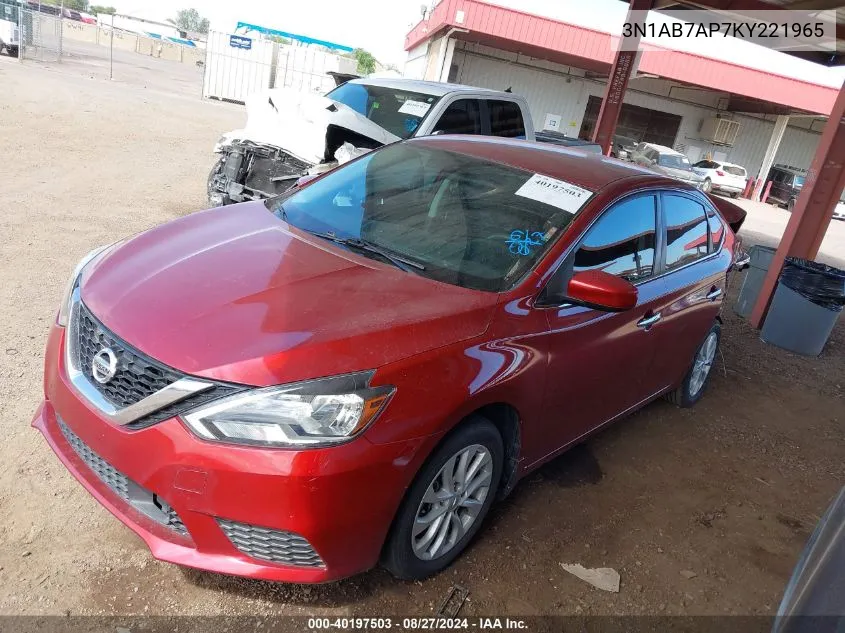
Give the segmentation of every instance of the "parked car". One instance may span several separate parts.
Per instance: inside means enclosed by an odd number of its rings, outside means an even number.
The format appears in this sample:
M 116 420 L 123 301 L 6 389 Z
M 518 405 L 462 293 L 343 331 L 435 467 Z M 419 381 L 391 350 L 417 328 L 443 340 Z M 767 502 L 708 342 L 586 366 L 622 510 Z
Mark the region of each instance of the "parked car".
M 638 143 L 635 139 L 617 134 L 613 138 L 611 152 L 611 156 L 623 160 L 629 160 Z
M 794 168 L 782 165 L 775 165 L 770 170 L 765 183 L 771 182 L 771 185 L 767 201 L 787 209 L 791 212 L 793 209 L 804 183 L 806 174 Z
M 582 139 L 569 137 L 559 132 L 547 130 L 535 132 L 537 142 L 551 143 L 595 154 L 602 154 L 602 147 L 597 143 Z
M 833 212 L 833 218 L 840 220 L 845 220 L 845 202 L 840 200 L 836 205 Z
M 693 185 L 700 188 L 705 179 L 692 170 L 690 163 L 686 156 L 668 147 L 650 143 L 639 143 L 634 150 L 630 160 L 635 163 L 664 175 Z
M 380 562 L 401 578 L 423 578 L 448 566 L 475 536 L 495 499 L 511 491 L 519 479 L 606 425 L 662 396 L 682 407 L 694 406 L 706 389 L 721 337 L 720 314 L 729 271 L 739 254 L 742 209 L 720 198 L 720 211 L 696 188 L 631 165 L 546 144 L 485 137 L 431 136 L 388 145 L 311 180 L 296 191 L 278 197 L 194 213 L 88 254 L 75 269 L 48 338 L 43 399 L 33 422 L 70 472 L 107 508 L 145 540 L 156 558 L 206 570 L 278 581 L 324 582 L 364 571 Z
M 716 192 L 725 193 L 736 199 L 744 190 L 747 183 L 747 174 L 745 169 L 741 166 L 722 161 L 702 160 L 692 166 L 693 171 L 704 179 L 701 188 L 705 192 Z
M 252 95 L 246 103 L 248 117 L 246 127 L 223 135 L 214 148 L 220 156 L 210 173 L 207 188 L 210 205 L 217 206 L 250 200 L 259 200 L 283 193 L 301 176 L 319 174 L 370 150 L 407 138 L 436 134 L 459 134 L 488 135 L 535 140 L 533 124 L 526 99 L 512 93 L 447 83 L 401 79 L 369 79 L 348 80 L 323 96 L 303 93 L 290 89 L 274 89 Z

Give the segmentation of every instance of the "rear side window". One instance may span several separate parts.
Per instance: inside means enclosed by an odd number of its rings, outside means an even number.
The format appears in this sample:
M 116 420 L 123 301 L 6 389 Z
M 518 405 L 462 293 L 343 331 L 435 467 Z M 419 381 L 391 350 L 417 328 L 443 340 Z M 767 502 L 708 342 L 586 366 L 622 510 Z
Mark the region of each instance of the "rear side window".
M 709 254 L 708 225 L 704 207 L 701 203 L 687 197 L 671 194 L 664 194 L 662 201 L 666 226 L 666 270 L 669 271 L 693 262 Z
M 508 101 L 488 100 L 487 103 L 490 116 L 491 134 L 495 136 L 508 137 L 525 137 L 525 129 L 522 114 L 518 104 Z
M 725 233 L 724 225 L 715 211 L 711 209 L 707 210 L 708 225 L 710 236 L 710 253 L 718 251 L 724 241 Z
M 442 115 L 435 127 L 433 131 L 449 134 L 481 134 L 481 128 L 480 105 L 479 101 L 475 99 L 459 99 L 449 105 Z
M 645 195 L 623 200 L 604 213 L 588 232 L 575 254 L 573 266 L 573 271 L 600 270 L 623 278 L 632 282 L 640 281 L 653 275 L 655 256 L 656 234 L 655 199 L 654 195 Z
M 736 176 L 746 177 L 746 171 L 742 167 L 730 165 L 724 165 L 723 170 L 728 174 Z

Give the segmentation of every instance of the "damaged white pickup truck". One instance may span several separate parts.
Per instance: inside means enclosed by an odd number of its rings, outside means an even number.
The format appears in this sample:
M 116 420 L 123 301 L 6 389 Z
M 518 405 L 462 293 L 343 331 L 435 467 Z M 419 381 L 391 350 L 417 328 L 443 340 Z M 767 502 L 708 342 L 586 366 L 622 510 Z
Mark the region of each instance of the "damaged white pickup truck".
M 481 134 L 534 140 L 534 130 L 526 99 L 512 93 L 452 84 L 401 79 L 354 79 L 338 86 L 324 96 L 283 89 L 272 89 L 252 95 L 246 102 L 247 120 L 245 128 L 227 133 L 216 143 L 215 150 L 220 156 L 208 177 L 208 202 L 214 206 L 272 197 L 288 189 L 302 176 L 322 173 L 367 151 L 407 138 L 432 134 Z

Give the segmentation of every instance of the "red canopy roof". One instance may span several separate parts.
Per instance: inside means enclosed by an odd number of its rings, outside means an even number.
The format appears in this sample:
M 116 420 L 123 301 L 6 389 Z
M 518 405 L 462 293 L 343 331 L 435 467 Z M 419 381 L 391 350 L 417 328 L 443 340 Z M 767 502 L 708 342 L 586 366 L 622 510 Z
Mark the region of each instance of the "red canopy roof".
M 409 50 L 451 26 L 467 31 L 456 35 L 462 39 L 589 70 L 608 72 L 614 57 L 613 36 L 607 33 L 475 0 L 442 0 L 427 19 L 417 24 L 406 36 L 405 49 Z M 727 93 L 750 97 L 814 113 L 829 115 L 838 93 L 838 89 L 686 52 L 663 49 L 644 44 L 638 71 Z

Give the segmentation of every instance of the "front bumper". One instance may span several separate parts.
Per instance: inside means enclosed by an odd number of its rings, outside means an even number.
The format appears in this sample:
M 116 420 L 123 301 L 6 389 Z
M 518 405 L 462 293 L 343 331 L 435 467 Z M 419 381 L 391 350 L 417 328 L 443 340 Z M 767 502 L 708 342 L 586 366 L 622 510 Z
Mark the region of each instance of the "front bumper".
M 230 446 L 198 440 L 178 419 L 172 418 L 143 429 L 135 431 L 109 423 L 74 392 L 64 368 L 64 329 L 53 326 L 48 342 L 45 371 L 45 397 L 32 422 L 65 466 L 95 498 L 146 542 L 155 558 L 195 568 L 267 580 L 310 583 L 336 580 L 374 567 L 391 522 L 403 494 L 425 453 L 425 439 L 377 445 L 363 437 L 338 447 L 300 451 Z M 179 518 L 176 526 L 151 519 L 133 500 L 122 497 L 90 466 L 92 458 L 80 457 L 79 442 L 144 492 L 160 501 Z M 302 538 L 320 558 L 308 558 L 307 565 L 272 562 L 262 553 L 269 540 L 278 543 L 277 533 Z M 294 550 L 302 544 L 294 539 Z

